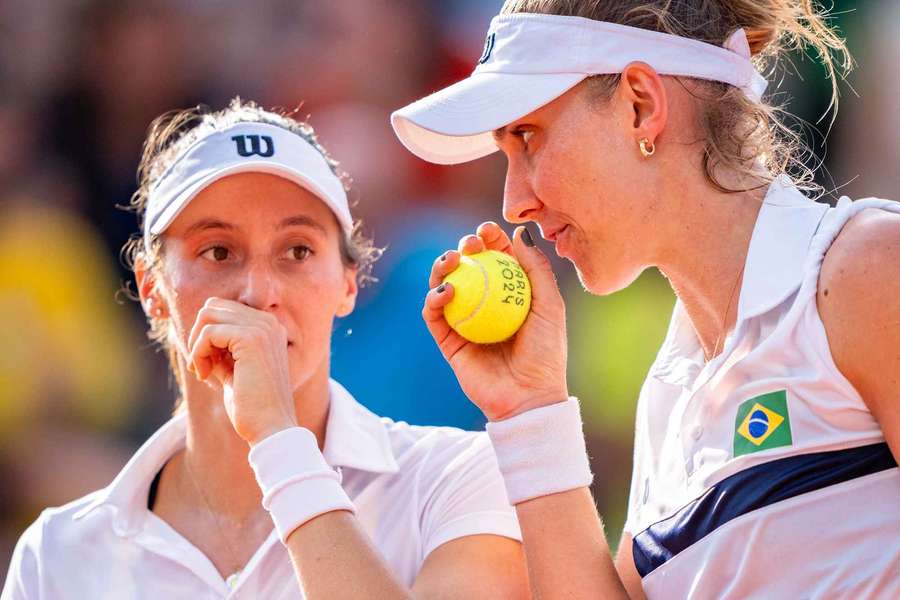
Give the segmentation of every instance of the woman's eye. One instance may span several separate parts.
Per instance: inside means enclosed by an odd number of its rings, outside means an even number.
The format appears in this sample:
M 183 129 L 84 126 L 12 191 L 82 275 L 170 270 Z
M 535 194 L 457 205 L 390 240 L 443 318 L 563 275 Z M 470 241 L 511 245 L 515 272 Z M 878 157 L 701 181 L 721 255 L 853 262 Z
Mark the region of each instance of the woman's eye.
M 220 262 L 226 260 L 229 256 L 229 250 L 222 246 L 213 246 L 204 251 L 200 256 L 207 256 L 216 262 Z
M 301 245 L 297 245 L 299 246 L 294 246 L 289 249 L 289 256 L 294 260 L 305 260 L 310 255 L 311 251 L 309 247 Z
M 520 139 L 527 146 L 532 137 L 534 132 L 532 130 L 523 128 L 514 130 L 513 134 Z

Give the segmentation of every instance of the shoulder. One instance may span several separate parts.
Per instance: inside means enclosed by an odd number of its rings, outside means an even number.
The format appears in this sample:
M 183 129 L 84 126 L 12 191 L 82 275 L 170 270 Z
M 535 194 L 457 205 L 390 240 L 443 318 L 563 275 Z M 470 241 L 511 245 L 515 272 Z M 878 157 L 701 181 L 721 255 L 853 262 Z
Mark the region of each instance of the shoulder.
M 817 297 L 819 310 L 827 329 L 853 337 L 853 330 L 858 327 L 868 328 L 876 327 L 878 319 L 872 318 L 894 307 L 900 288 L 900 214 L 874 209 L 865 209 L 847 223 L 834 241 L 824 258 L 819 278 Z
M 900 340 L 900 301 L 900 233 L 900 214 L 876 209 L 865 209 L 848 221 L 830 247 L 822 263 L 817 292 L 817 305 L 836 364 L 858 389 L 865 386 L 867 374 L 880 371 L 879 365 L 889 367 L 884 361 L 891 359 Z
M 80 543 L 91 529 L 95 528 L 100 521 L 108 522 L 106 518 L 100 515 L 104 512 L 101 505 L 105 490 L 100 489 L 61 506 L 45 508 L 38 517 L 23 534 L 21 539 L 28 545 L 36 548 L 44 546 L 51 548 L 60 545 L 71 547 Z
M 468 463 L 494 460 L 492 448 L 486 432 L 468 431 L 453 427 L 427 426 L 418 426 L 383 418 L 382 420 L 389 437 L 395 457 L 402 468 L 429 468 L 444 469 L 449 465 L 460 465 Z
M 838 302 L 843 304 L 861 299 L 858 294 L 845 295 L 849 292 L 869 291 L 874 292 L 894 286 L 900 286 L 900 282 L 890 276 L 900 274 L 900 263 L 897 259 L 900 251 L 900 214 L 874 208 L 861 211 L 846 224 L 836 238 L 825 256 L 820 275 L 819 292 L 826 304 Z M 864 297 L 872 296 L 868 292 Z
M 26 590 L 37 584 L 41 574 L 52 572 L 54 562 L 53 557 L 61 553 L 74 555 L 71 549 L 88 541 L 84 531 L 85 524 L 77 517 L 95 503 L 103 490 L 99 490 L 62 506 L 45 508 L 39 515 L 24 531 L 17 542 L 9 567 L 9 577 L 14 579 L 17 585 Z

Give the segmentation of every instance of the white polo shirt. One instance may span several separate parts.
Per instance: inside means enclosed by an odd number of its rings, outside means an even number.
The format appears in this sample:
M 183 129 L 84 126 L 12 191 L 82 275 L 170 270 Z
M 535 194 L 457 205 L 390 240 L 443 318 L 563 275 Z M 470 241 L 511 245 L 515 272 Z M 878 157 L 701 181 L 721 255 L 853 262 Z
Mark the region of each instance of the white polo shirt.
M 209 559 L 147 507 L 149 486 L 159 470 L 185 443 L 186 420 L 183 413 L 167 422 L 138 451 L 109 486 L 62 507 L 46 509 L 24 533 L 16 546 L 1 599 L 138 599 L 189 598 L 193 600 L 227 598 L 279 600 L 303 598 L 287 552 L 273 531 L 229 588 Z M 399 580 L 410 587 L 429 553 L 447 541 L 474 534 L 493 534 L 521 540 L 521 534 L 486 434 L 445 427 L 419 427 L 378 417 L 359 404 L 333 379 L 324 455 L 330 465 L 341 468 L 343 486 L 357 508 L 357 517 Z
M 720 355 L 705 365 L 702 350 L 682 304 L 677 303 L 667 336 L 642 388 L 637 410 L 634 468 L 626 530 L 633 537 L 634 560 L 648 598 L 784 599 L 817 598 L 900 598 L 900 472 L 880 428 L 861 397 L 834 364 L 815 299 L 823 256 L 847 220 L 867 206 L 900 213 L 900 203 L 874 199 L 853 202 L 843 197 L 836 208 L 810 201 L 784 176 L 770 186 L 752 234 L 738 306 L 737 322 Z

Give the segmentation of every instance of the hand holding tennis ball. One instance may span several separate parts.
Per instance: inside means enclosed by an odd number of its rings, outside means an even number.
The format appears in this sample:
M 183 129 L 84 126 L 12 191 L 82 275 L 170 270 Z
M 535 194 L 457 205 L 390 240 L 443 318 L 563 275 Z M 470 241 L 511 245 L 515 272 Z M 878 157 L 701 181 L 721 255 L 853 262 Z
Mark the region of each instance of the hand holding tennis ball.
M 526 274 L 514 257 L 495 250 L 487 250 L 467 256 L 462 256 L 458 267 L 443 279 L 443 283 L 450 283 L 455 291 L 453 299 L 444 307 L 444 315 L 449 325 L 466 340 L 481 344 L 490 344 L 504 341 L 516 333 L 527 317 L 531 304 L 531 285 Z
M 495 223 L 489 222 L 481 225 L 475 234 L 460 239 L 458 250 L 445 252 L 434 262 L 429 281 L 430 289 L 422 313 L 429 331 L 454 372 L 464 393 L 492 421 L 501 420 L 530 409 L 567 400 L 565 307 L 549 260 L 534 243 L 524 227 L 517 228 L 512 239 Z M 518 276 L 517 264 L 523 276 Z

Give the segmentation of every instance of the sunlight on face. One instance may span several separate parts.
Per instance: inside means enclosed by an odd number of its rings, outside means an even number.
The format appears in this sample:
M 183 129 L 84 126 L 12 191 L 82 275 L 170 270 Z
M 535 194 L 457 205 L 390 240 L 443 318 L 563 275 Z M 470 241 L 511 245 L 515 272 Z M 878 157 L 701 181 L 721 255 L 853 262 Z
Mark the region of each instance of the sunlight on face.
M 272 313 L 285 328 L 287 333 L 291 377 L 295 388 L 320 369 L 328 369 L 330 339 L 334 318 L 351 312 L 357 291 L 354 268 L 343 265 L 340 248 L 341 230 L 333 213 L 317 196 L 288 180 L 267 173 L 239 173 L 216 181 L 195 197 L 175 220 L 164 235 L 164 270 L 172 322 L 179 347 L 184 348 L 198 312 L 209 297 L 216 297 L 236 301 L 261 311 Z
M 582 83 L 541 108 L 495 132 L 497 143 L 509 160 L 504 195 L 504 217 L 512 223 L 536 222 L 543 237 L 555 245 L 557 254 L 573 262 L 584 287 L 593 293 L 604 294 L 626 287 L 646 266 L 640 259 L 652 227 L 656 197 L 651 193 L 646 168 L 627 133 L 630 116 L 621 112 L 614 99 L 609 105 L 600 107 Z

